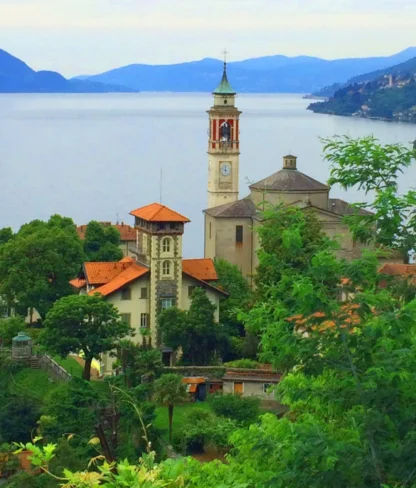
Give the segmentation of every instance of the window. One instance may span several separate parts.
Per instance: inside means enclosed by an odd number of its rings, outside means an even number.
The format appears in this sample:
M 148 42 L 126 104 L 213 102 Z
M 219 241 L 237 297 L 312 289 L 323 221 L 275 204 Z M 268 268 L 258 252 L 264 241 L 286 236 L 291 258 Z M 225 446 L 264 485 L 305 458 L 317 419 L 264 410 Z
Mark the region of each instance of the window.
M 171 239 L 169 238 L 164 238 L 162 242 L 162 249 L 163 253 L 169 253 L 171 250 Z
M 121 320 L 126 323 L 130 326 L 131 324 L 131 314 L 129 313 L 125 313 L 127 314 L 120 314 Z
M 166 224 L 164 223 L 158 223 L 157 226 L 157 231 L 164 230 L 166 229 Z
M 236 228 L 236 243 L 243 243 L 243 226 L 239 225 L 237 225 Z
M 165 276 L 170 276 L 171 274 L 171 262 L 169 261 L 164 261 L 162 265 L 162 275 Z
M 212 237 L 212 224 L 210 221 L 209 226 L 209 239 L 213 238 Z
M 271 389 L 273 385 L 272 383 L 264 383 L 263 386 L 263 393 L 268 394 L 272 393 L 271 392 Z
M 171 308 L 174 306 L 174 299 L 172 298 L 165 298 L 161 300 L 161 309 L 164 310 Z
M 148 322 L 149 314 L 145 313 L 141 313 L 140 320 L 140 327 L 143 328 L 147 328 L 148 326 Z
M 131 300 L 131 289 L 128 287 L 121 290 L 121 299 L 124 300 Z
M 140 298 L 143 299 L 147 299 L 148 297 L 148 291 L 147 287 L 143 287 L 142 289 L 141 287 L 141 294 Z
M 188 297 L 191 297 L 193 293 L 194 289 L 195 291 L 196 286 L 188 286 Z

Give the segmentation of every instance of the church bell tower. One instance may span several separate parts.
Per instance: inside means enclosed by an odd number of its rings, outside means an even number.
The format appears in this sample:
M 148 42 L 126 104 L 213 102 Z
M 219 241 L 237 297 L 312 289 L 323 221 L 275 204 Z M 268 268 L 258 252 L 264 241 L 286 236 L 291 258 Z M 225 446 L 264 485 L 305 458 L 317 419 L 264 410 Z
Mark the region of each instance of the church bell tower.
M 236 93 L 231 86 L 227 77 L 227 64 L 225 60 L 222 79 L 219 85 L 213 93 L 214 104 L 208 112 L 209 116 L 208 145 L 208 208 L 210 208 L 237 201 L 239 190 L 239 156 L 240 152 L 239 133 L 239 117 L 241 113 L 235 106 Z

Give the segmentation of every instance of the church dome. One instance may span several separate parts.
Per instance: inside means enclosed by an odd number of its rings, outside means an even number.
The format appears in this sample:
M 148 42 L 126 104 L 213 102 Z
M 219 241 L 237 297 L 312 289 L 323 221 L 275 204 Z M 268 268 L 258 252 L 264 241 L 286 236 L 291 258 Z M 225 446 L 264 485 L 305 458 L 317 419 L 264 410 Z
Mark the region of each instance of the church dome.
M 329 187 L 326 185 L 312 178 L 296 169 L 296 156 L 289 155 L 284 157 L 283 169 L 282 169 L 268 177 L 265 178 L 249 186 L 251 190 L 272 191 L 280 191 L 284 192 L 293 191 L 329 191 Z

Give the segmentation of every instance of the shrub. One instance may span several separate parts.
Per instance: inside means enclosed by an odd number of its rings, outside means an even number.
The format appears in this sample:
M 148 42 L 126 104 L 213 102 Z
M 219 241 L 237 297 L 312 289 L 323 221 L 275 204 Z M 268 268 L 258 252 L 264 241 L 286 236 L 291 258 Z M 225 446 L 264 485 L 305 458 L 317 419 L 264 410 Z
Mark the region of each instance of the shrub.
M 193 452 L 202 451 L 207 444 L 211 444 L 218 449 L 224 450 L 229 447 L 229 438 L 231 434 L 237 428 L 236 424 L 233 420 L 226 418 L 217 416 L 212 412 L 200 409 L 195 409 L 189 413 L 180 436 L 177 443 L 183 451 Z
M 256 369 L 259 367 L 259 363 L 257 361 L 249 359 L 240 359 L 238 360 L 233 361 L 226 363 L 224 363 L 224 366 L 229 367 L 235 368 L 250 369 Z
M 229 394 L 216 394 L 209 399 L 213 410 L 217 415 L 228 418 L 239 424 L 245 425 L 250 424 L 256 421 L 259 415 L 260 400 L 255 397 L 249 397 L 245 398 L 237 395 Z

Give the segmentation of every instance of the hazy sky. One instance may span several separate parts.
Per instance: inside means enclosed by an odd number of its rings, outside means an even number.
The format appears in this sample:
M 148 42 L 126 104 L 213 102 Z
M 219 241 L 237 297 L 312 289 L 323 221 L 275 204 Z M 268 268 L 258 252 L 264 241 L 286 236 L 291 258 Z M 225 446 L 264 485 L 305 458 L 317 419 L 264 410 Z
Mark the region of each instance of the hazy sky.
M 102 72 L 115 67 L 138 62 L 159 64 L 185 61 L 209 57 L 220 57 L 225 45 L 229 51 L 231 60 L 274 54 L 296 55 L 305 54 L 329 58 L 376 55 L 389 55 L 415 44 L 416 0 L 0 0 L 0 47 L 22 59 L 35 69 L 49 69 L 58 71 L 67 76 Z

